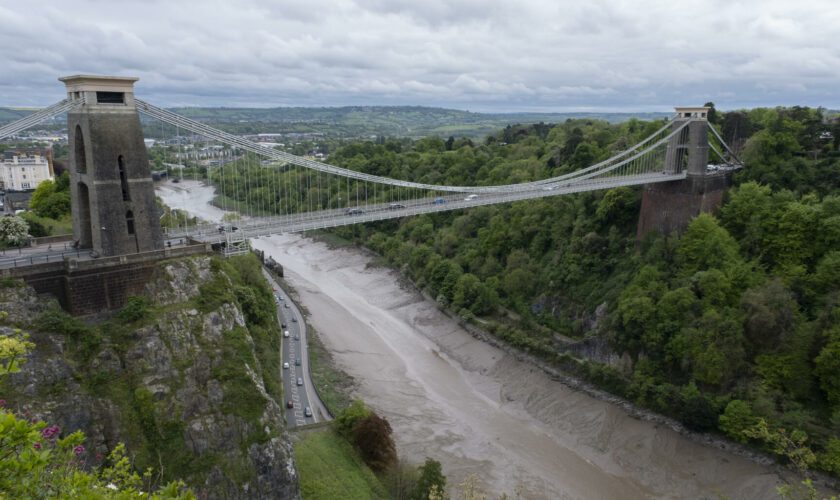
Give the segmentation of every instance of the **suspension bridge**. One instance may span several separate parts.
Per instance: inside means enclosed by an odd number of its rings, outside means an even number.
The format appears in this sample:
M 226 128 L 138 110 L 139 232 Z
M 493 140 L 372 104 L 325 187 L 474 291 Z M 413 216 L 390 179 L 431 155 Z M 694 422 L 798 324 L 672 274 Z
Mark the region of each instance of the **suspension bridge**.
M 676 108 L 676 114 L 650 136 L 604 160 L 563 175 L 513 184 L 472 186 L 432 184 L 368 174 L 278 150 L 210 126 L 135 98 L 133 85 L 137 78 L 80 76 L 61 78 L 67 88 L 67 98 L 0 129 L 0 139 L 9 137 L 53 117 L 67 113 L 70 154 L 71 195 L 74 221 L 74 243 L 71 251 L 78 257 L 89 251 L 91 257 L 125 255 L 158 249 L 175 240 L 219 244 L 229 252 L 242 251 L 249 237 L 298 232 L 454 210 L 627 186 L 648 185 L 723 175 L 742 166 L 713 126 L 708 126 L 707 107 Z M 219 193 L 248 216 L 231 224 L 185 222 L 161 233 L 138 112 L 168 129 L 178 138 L 167 164 L 184 170 L 198 164 L 199 150 L 184 145 L 181 136 L 188 133 L 208 151 L 218 151 L 219 162 L 206 168 Z M 65 257 L 66 248 L 28 257 L 31 262 Z M 13 259 L 0 260 L 0 267 L 19 264 Z M 241 165 L 251 166 L 242 174 Z M 709 167 L 710 156 L 716 167 Z

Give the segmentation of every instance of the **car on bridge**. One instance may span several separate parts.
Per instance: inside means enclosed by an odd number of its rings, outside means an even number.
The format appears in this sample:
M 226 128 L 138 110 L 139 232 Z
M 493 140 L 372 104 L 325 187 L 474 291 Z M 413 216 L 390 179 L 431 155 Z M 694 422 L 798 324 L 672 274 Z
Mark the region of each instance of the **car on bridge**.
M 478 195 L 476 194 L 471 194 L 464 198 L 464 201 L 472 201 L 478 198 Z
M 397 209 L 403 209 L 407 207 L 403 204 L 397 203 L 392 203 L 390 204 L 389 204 L 388 208 L 392 210 Z
M 359 215 L 364 214 L 364 210 L 360 208 L 356 207 L 352 208 L 349 208 L 345 210 L 345 214 L 348 215 Z
M 432 204 L 437 205 L 445 204 L 446 203 L 445 199 L 441 197 L 438 197 L 433 200 Z

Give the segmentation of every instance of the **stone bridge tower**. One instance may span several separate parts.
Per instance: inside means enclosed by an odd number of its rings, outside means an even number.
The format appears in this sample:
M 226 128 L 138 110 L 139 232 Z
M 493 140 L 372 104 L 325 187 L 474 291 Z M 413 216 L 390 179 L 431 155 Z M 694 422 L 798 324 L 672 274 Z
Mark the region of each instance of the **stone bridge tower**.
M 686 121 L 691 120 L 687 127 L 670 139 L 666 152 L 664 169 L 665 173 L 673 174 L 686 171 L 686 180 L 650 184 L 645 186 L 637 229 L 637 241 L 641 241 L 648 233 L 656 231 L 662 234 L 682 231 L 700 212 L 715 212 L 722 203 L 724 194 L 731 181 L 731 173 L 727 171 L 711 170 L 707 168 L 709 159 L 708 126 L 708 107 L 676 107 L 677 117 L 672 126 L 674 130 L 684 125 Z
M 70 151 L 71 200 L 74 238 L 80 248 L 89 249 L 101 256 L 120 255 L 155 250 L 164 247 L 148 160 L 138 114 L 134 104 L 133 85 L 137 78 L 124 77 L 76 75 L 62 78 L 70 100 L 84 99 L 84 104 L 68 113 L 68 143 Z

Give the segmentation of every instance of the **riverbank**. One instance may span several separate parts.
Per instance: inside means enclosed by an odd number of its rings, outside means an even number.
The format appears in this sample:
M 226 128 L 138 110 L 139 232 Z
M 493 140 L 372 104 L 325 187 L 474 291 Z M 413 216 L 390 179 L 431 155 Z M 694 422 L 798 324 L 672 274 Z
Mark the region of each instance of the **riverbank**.
M 299 292 L 302 303 L 319 313 L 311 319 L 339 366 L 360 381 L 357 394 L 391 421 L 401 456 L 420 463 L 428 455 L 441 461 L 452 485 L 475 472 L 489 492 L 523 492 L 526 498 L 700 498 L 724 495 L 735 498 L 767 498 L 775 496 L 775 485 L 782 481 L 778 470 L 691 440 L 665 423 L 645 420 L 616 405 L 571 388 L 527 361 L 475 337 L 413 290 L 399 285 L 400 275 L 388 269 L 372 265 L 371 257 L 355 249 L 329 249 L 324 244 L 286 235 L 253 242 L 284 265 L 288 279 Z

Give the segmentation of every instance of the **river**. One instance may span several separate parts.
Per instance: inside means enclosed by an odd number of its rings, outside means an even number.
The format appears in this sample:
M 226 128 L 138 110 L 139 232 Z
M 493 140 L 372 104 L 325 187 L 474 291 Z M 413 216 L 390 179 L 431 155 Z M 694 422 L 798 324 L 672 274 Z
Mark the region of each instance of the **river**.
M 440 461 L 453 486 L 470 474 L 477 474 L 488 491 L 531 498 L 720 498 L 773 498 L 779 479 L 773 470 L 738 456 L 690 440 L 667 427 L 633 418 L 620 408 L 577 391 L 549 378 L 544 372 L 474 338 L 415 291 L 400 286 L 396 272 L 372 265 L 372 258 L 358 249 L 330 249 L 324 244 L 292 234 L 256 240 L 252 244 L 283 264 L 287 278 L 312 314 L 311 321 L 342 368 L 359 381 L 358 396 L 390 420 L 401 457 L 417 463 L 429 456 Z
M 502 493 L 529 499 L 564 499 L 709 498 L 765 499 L 776 497 L 777 468 L 759 465 L 747 459 L 691 440 L 666 426 L 634 418 L 619 407 L 574 390 L 548 377 L 543 371 L 473 337 L 414 290 L 401 286 L 397 272 L 374 265 L 371 255 L 358 249 L 330 249 L 324 244 L 295 234 L 253 240 L 252 245 L 281 262 L 289 281 L 312 316 L 310 320 L 342 369 L 358 381 L 357 395 L 391 422 L 400 458 L 420 464 L 429 456 L 441 462 L 451 488 L 473 473 L 493 498 Z M 187 197 L 179 207 L 198 215 L 206 209 L 193 197 Z

